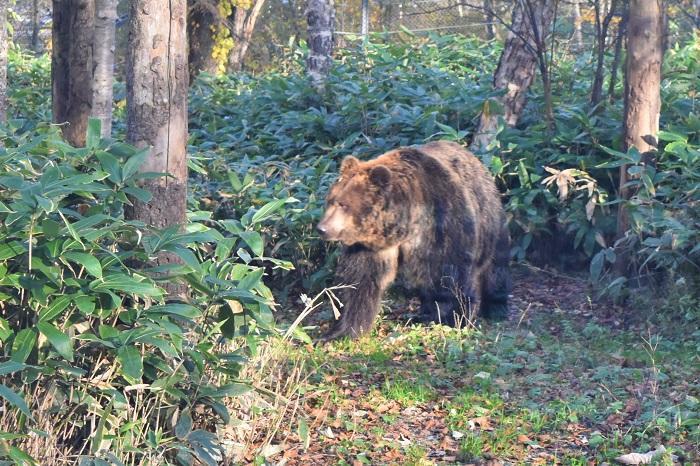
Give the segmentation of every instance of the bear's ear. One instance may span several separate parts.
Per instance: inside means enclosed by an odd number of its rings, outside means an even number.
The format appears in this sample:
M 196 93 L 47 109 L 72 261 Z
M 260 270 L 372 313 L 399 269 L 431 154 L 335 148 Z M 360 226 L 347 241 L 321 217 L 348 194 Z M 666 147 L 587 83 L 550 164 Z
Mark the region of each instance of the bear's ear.
M 389 169 L 385 166 L 381 165 L 377 165 L 370 170 L 369 177 L 370 181 L 374 184 L 380 187 L 385 187 L 390 183 L 391 179 L 391 173 Z
M 359 160 L 353 156 L 348 156 L 343 159 L 343 160 L 341 164 L 340 173 L 342 175 L 357 167 L 359 164 Z

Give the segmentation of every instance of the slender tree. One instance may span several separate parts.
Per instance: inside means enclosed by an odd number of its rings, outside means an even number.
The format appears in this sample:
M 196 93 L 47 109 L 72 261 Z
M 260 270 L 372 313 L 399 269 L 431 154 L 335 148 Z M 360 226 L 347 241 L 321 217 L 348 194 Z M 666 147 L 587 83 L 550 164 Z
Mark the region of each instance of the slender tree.
M 241 6 L 234 7 L 233 12 L 229 17 L 227 21 L 234 41 L 234 45 L 229 54 L 228 68 L 233 71 L 239 71 L 242 67 L 244 59 L 251 41 L 252 36 L 260 13 L 266 0 L 253 0 L 249 8 L 244 8 Z
M 8 0 L 0 0 L 0 122 L 5 122 L 7 117 L 7 62 L 8 44 L 7 21 L 7 14 Z
M 634 147 L 649 160 L 657 147 L 661 101 L 660 94 L 664 36 L 663 31 L 663 0 L 630 0 L 627 27 L 627 55 L 625 85 L 625 97 L 623 129 L 623 144 L 625 150 Z M 624 201 L 631 198 L 634 189 L 629 185 L 632 177 L 628 172 L 628 166 L 622 165 L 620 169 L 619 194 Z M 623 239 L 630 227 L 630 221 L 628 209 L 622 204 L 618 212 L 617 234 L 619 240 Z M 620 247 L 615 265 L 618 273 L 624 275 L 629 273 L 629 253 L 624 247 Z
M 516 5 L 508 35 L 494 78 L 494 89 L 506 91 L 504 95 L 497 99 L 498 103 L 503 109 L 503 117 L 507 125 L 512 126 L 517 123 L 526 101 L 526 93 L 539 69 L 544 84 L 546 105 L 546 113 L 551 112 L 551 88 L 549 75 L 546 38 L 554 12 L 556 0 L 519 0 Z M 480 117 L 479 125 L 471 145 L 472 149 L 479 151 L 485 149 L 495 137 L 499 114 L 491 108 L 491 102 L 487 101 Z
M 580 8 L 580 0 L 573 0 L 572 4 L 573 16 L 574 33 L 572 38 L 575 46 L 575 51 L 579 52 L 583 50 L 582 18 Z
M 217 70 L 217 64 L 214 58 L 213 53 L 215 42 L 214 32 L 221 22 L 218 7 L 215 2 L 211 1 L 193 0 L 188 0 L 189 11 L 188 12 L 188 31 L 189 47 L 188 58 L 190 82 L 193 82 L 197 75 L 201 72 L 215 73 Z
M 92 50 L 94 27 L 94 0 L 53 0 L 52 62 L 51 66 L 53 121 L 62 124 L 63 133 L 68 142 L 75 146 L 84 146 L 88 118 L 91 112 L 93 92 L 92 83 L 92 73 L 93 69 Z
M 91 115 L 101 120 L 101 137 L 107 137 L 111 136 L 112 114 L 114 71 L 115 33 L 117 14 L 117 0 L 95 0 L 94 36 L 93 45 L 93 89 Z
M 493 0 L 483 0 L 483 8 L 484 14 L 486 35 L 488 40 L 492 40 L 496 38 L 496 33 L 494 21 L 495 21 L 494 13 L 493 8 Z
M 605 2 L 598 0 L 594 0 L 596 40 L 596 70 L 591 90 L 591 94 L 590 101 L 592 106 L 597 105 L 602 99 L 603 92 L 604 66 L 605 53 L 607 46 L 608 33 L 611 22 L 617 11 L 617 0 L 611 0 L 609 5 Z
M 39 30 L 40 26 L 39 21 L 39 0 L 32 0 L 31 21 L 32 28 L 31 39 L 31 49 L 35 52 L 39 52 Z
M 608 87 L 608 98 L 611 103 L 616 99 L 615 90 L 617 84 L 618 72 L 622 56 L 622 49 L 624 40 L 627 21 L 628 9 L 627 1 L 623 2 L 622 16 L 619 23 L 615 40 L 615 45 L 613 61 L 611 67 L 610 77 Z
M 307 60 L 307 71 L 311 80 L 315 87 L 319 89 L 323 88 L 326 77 L 332 64 L 333 37 L 335 16 L 334 9 L 333 0 L 309 0 L 306 11 L 308 28 L 308 36 L 309 54 Z
M 146 172 L 167 173 L 171 176 L 146 180 L 143 186 L 152 193 L 152 200 L 146 204 L 135 199 L 127 214 L 128 218 L 140 220 L 153 227 L 160 228 L 185 223 L 187 184 L 187 163 L 186 158 L 188 77 L 186 31 L 186 14 L 187 8 L 185 0 L 171 0 L 165 3 L 159 0 L 132 0 L 130 4 L 129 39 L 126 67 L 127 89 L 127 140 L 138 147 L 150 147 L 150 153 L 141 169 Z M 159 264 L 178 262 L 174 255 L 161 255 L 155 261 Z

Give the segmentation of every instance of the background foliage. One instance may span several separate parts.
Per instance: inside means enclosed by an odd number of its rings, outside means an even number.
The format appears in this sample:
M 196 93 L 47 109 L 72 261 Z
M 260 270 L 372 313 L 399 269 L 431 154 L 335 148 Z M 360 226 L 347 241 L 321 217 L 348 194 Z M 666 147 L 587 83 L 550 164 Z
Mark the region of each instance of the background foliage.
M 144 154 L 122 143 L 98 140 L 92 125 L 87 149 L 73 149 L 61 141 L 57 129 L 41 122 L 50 121 L 49 59 L 28 57 L 15 49 L 10 54 L 11 121 L 0 133 L 0 339 L 2 343 L 0 394 L 8 411 L 0 423 L 0 456 L 28 464 L 44 455 L 34 438 L 61 438 L 55 448 L 90 461 L 177 461 L 188 465 L 193 456 L 211 465 L 223 454 L 216 437 L 203 428 L 229 416 L 222 399 L 249 391 L 253 386 L 239 375 L 261 340 L 277 332 L 270 316 L 275 303 L 294 308 L 298 294 L 318 291 L 328 284 L 336 251 L 318 239 L 313 229 L 322 212 L 324 196 L 345 154 L 367 159 L 395 147 L 444 138 L 468 143 L 484 102 L 492 96 L 491 77 L 501 45 L 458 36 L 405 37 L 404 41 L 375 40 L 341 50 L 322 96 L 310 86 L 303 72 L 304 48 L 291 50 L 275 70 L 259 75 L 202 76 L 192 87 L 190 102 L 190 214 L 186 231 L 153 231 L 122 218 L 128 195 L 146 198 L 149 194 L 138 189 L 136 170 Z M 636 152 L 620 153 L 621 100 L 613 98 L 594 110 L 588 107 L 589 82 L 579 77 L 591 71 L 588 55 L 570 56 L 563 51 L 555 57 L 555 122 L 551 129 L 543 121 L 538 86 L 533 87 L 524 116 L 517 128 L 499 130 L 497 147 L 480 155 L 499 181 L 511 225 L 514 259 L 563 267 L 589 267 L 591 279 L 612 296 L 623 297 L 629 284 L 609 276 L 609 264 L 613 262 L 618 166 L 626 162 L 637 175 L 637 193 L 628 204 L 634 221 L 624 241 L 636 260 L 637 281 L 655 290 L 664 285 L 679 296 L 680 318 L 690 326 L 698 324 L 696 279 L 699 261 L 700 120 L 696 103 L 700 78 L 697 43 L 668 50 L 664 73 L 661 148 L 653 164 L 644 163 Z M 185 264 L 168 270 L 144 270 L 138 265 L 163 249 L 180 256 Z M 161 286 L 167 281 L 186 281 L 193 291 L 188 302 L 164 302 Z M 123 139 L 123 100 L 116 103 L 115 140 Z M 116 84 L 117 99 L 123 99 L 123 85 Z

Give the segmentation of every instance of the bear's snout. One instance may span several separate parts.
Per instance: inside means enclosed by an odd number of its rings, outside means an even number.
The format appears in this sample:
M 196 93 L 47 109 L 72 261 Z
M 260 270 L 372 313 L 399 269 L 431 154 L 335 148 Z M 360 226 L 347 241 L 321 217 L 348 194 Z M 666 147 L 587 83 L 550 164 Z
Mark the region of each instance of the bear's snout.
M 326 239 L 327 233 L 327 228 L 322 222 L 318 224 L 317 224 L 316 228 L 322 239 Z

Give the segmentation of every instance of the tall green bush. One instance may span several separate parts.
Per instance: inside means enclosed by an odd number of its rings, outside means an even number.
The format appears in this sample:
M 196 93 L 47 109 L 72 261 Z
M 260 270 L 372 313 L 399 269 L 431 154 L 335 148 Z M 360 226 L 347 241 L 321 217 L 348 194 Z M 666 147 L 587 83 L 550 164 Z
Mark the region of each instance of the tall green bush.
M 123 210 L 133 197 L 147 202 L 151 194 L 138 187 L 139 178 L 163 175 L 137 172 L 147 153 L 123 143 L 99 140 L 99 121 L 90 122 L 86 148 L 76 149 L 63 142 L 56 126 L 39 125 L 36 131 L 22 133 L 12 126 L 2 131 L 0 138 L 0 393 L 3 409 L 0 437 L 14 442 L 0 447 L 0 456 L 19 462 L 42 464 L 42 454 L 80 454 L 100 465 L 99 458 L 146 464 L 158 458 L 179 459 L 182 464 L 191 464 L 192 456 L 207 464 L 215 464 L 222 451 L 214 434 L 191 426 L 194 408 L 206 407 L 219 421 L 230 418 L 222 399 L 251 389 L 238 373 L 256 346 L 256 341 L 274 331 L 271 313 L 275 301 L 264 281 L 264 266 L 287 267 L 287 263 L 265 258 L 259 227 L 279 209 L 284 200 L 254 208 L 242 221 L 211 222 L 205 213 L 193 214 L 184 229 L 154 230 L 141 223 L 124 219 Z M 187 299 L 167 299 L 160 284 L 184 279 L 191 287 Z M 148 266 L 149 260 L 163 250 L 179 255 L 183 263 L 157 267 Z M 52 451 L 36 451 L 36 436 L 51 438 Z M 234 353 L 220 353 L 222 337 L 236 341 Z

